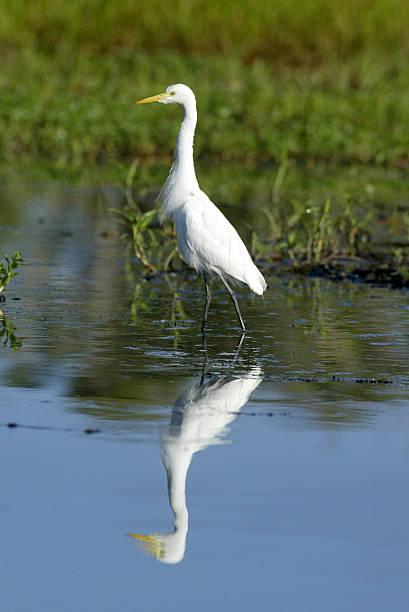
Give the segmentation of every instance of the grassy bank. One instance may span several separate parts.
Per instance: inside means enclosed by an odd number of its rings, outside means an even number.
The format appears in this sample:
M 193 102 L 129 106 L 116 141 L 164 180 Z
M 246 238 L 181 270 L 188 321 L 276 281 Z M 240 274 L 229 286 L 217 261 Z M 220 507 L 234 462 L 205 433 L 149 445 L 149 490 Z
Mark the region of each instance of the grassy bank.
M 276 69 L 265 60 L 245 64 L 234 58 L 221 56 L 203 57 L 170 52 L 149 53 L 142 50 L 121 49 L 99 56 L 83 51 L 73 56 L 61 51 L 51 55 L 30 47 L 5 54 L 0 80 L 0 158 L 3 163 L 30 165 L 35 159 L 44 159 L 57 169 L 72 168 L 86 163 L 128 161 L 137 156 L 147 162 L 167 160 L 172 151 L 181 114 L 179 109 L 154 105 L 142 108 L 134 104 L 138 98 L 161 91 L 171 82 L 186 82 L 195 90 L 198 99 L 199 117 L 195 153 L 198 160 L 256 165 L 280 161 L 284 155 L 303 162 L 328 161 L 334 163 L 355 162 L 405 166 L 409 160 L 409 131 L 406 126 L 409 113 L 409 68 L 404 54 L 378 58 L 362 56 L 343 63 L 333 59 L 316 68 Z
M 279 0 L 272 5 L 258 0 L 237 5 L 221 0 L 181 0 L 166 4 L 155 0 L 142 6 L 135 2 L 39 0 L 29 5 L 17 0 L 10 5 L 0 0 L 0 50 L 2 58 L 0 109 L 0 160 L 3 177 L 9 170 L 45 181 L 49 177 L 83 182 L 124 184 L 133 160 L 139 160 L 132 184 L 144 211 L 152 206 L 155 190 L 163 181 L 170 163 L 182 109 L 160 105 L 136 106 L 135 100 L 160 92 L 169 84 L 185 81 L 197 94 L 199 120 L 194 150 L 201 184 L 218 203 L 263 204 L 265 211 L 255 227 L 264 227 L 264 232 L 248 233 L 254 256 L 270 268 L 278 262 L 298 269 L 321 265 L 335 271 L 335 260 L 386 263 L 393 275 L 399 268 L 408 279 L 408 231 L 406 177 L 399 174 L 409 165 L 409 62 L 409 5 L 402 0 L 348 0 L 335 6 L 330 0 L 308 0 L 302 4 Z M 376 172 L 386 168 L 397 177 L 399 187 L 384 199 L 378 180 L 355 169 L 364 164 Z M 291 182 L 291 167 L 323 172 L 310 193 L 308 180 Z M 328 180 L 334 168 L 353 170 L 339 189 Z M 277 168 L 287 166 L 285 181 L 277 190 Z M 160 237 L 170 241 L 167 259 L 174 245 L 174 235 Z
M 178 0 L 166 4 L 159 0 L 143 3 L 127 0 L 120 3 L 109 0 L 38 0 L 34 3 L 0 1 L 0 51 L 3 65 L 0 75 L 0 159 L 3 163 L 29 165 L 34 160 L 45 159 L 56 169 L 79 167 L 85 163 L 128 161 L 137 156 L 153 162 L 167 159 L 172 150 L 180 112 L 155 105 L 142 109 L 135 106 L 135 99 L 163 90 L 169 83 L 187 82 L 197 93 L 199 112 L 196 152 L 197 160 L 232 162 L 251 165 L 281 161 L 284 154 L 304 162 L 328 161 L 404 165 L 408 162 L 409 71 L 407 57 L 409 50 L 409 4 L 404 0 L 349 0 L 336 4 L 328 0 L 310 0 L 300 3 L 278 0 L 272 4 L 256 0 L 234 4 L 226 0 Z
M 305 0 L 301 2 L 277 0 L 273 3 L 257 0 L 233 3 L 228 0 L 176 0 L 168 3 L 158 0 L 143 3 L 133 0 L 123 0 L 119 3 L 111 0 L 70 0 L 38 0 L 29 4 L 23 0 L 0 0 L 0 47 L 7 48 L 35 47 L 53 53 L 59 48 L 77 55 L 79 48 L 97 54 L 111 52 L 117 48 L 144 49 L 151 53 L 159 49 L 171 50 L 189 54 L 234 56 L 248 63 L 258 58 L 274 64 L 299 65 L 326 63 L 329 56 L 336 56 L 343 61 L 363 53 L 380 54 L 409 49 L 409 4 L 404 0 L 346 0 L 336 4 L 330 0 Z

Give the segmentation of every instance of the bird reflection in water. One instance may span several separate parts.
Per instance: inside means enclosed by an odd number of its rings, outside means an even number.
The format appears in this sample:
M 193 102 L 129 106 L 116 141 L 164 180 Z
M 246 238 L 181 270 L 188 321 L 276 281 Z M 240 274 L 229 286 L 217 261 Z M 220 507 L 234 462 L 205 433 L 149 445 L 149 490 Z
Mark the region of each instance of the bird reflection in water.
M 162 562 L 172 564 L 180 562 L 184 557 L 188 527 L 188 510 L 186 504 L 186 482 L 187 474 L 193 455 L 211 445 L 224 443 L 229 424 L 234 420 L 242 407 L 262 380 L 262 369 L 257 366 L 252 367 L 246 374 L 239 377 L 227 376 L 212 376 L 206 380 L 207 358 L 207 347 L 204 339 L 205 358 L 201 379 L 185 390 L 174 404 L 169 429 L 161 436 L 161 454 L 167 476 L 169 500 L 174 516 L 174 530 L 170 533 L 156 533 L 148 535 L 128 534 L 146 551 Z M 242 335 L 233 362 L 233 366 L 244 337 Z

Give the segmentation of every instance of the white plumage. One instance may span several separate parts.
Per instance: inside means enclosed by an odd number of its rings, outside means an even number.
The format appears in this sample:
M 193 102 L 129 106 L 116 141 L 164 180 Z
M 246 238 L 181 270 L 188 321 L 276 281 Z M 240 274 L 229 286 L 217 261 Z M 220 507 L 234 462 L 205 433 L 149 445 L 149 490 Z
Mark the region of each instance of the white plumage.
M 161 562 L 174 564 L 179 562 L 184 558 L 188 525 L 188 511 L 186 503 L 186 482 L 188 470 L 194 454 L 212 445 L 225 443 L 229 424 L 234 420 L 252 393 L 262 381 L 262 369 L 255 365 L 247 374 L 238 378 L 213 376 L 204 384 L 196 383 L 185 391 L 174 404 L 171 422 L 167 433 L 161 437 L 162 459 L 167 474 L 169 501 L 174 514 L 174 530 L 170 533 L 154 533 L 149 535 L 135 534 L 127 534 L 133 538 L 148 552 Z
M 166 104 L 175 103 L 181 104 L 184 109 L 184 117 L 180 127 L 177 139 L 174 162 L 169 175 L 158 197 L 161 207 L 162 219 L 172 216 L 176 227 L 179 250 L 187 264 L 199 272 L 203 273 L 206 291 L 206 299 L 202 327 L 204 332 L 211 297 L 207 279 L 207 273 L 216 274 L 223 282 L 233 302 L 242 330 L 245 330 L 235 294 L 226 281 L 246 283 L 256 295 L 262 295 L 266 288 L 266 283 L 262 275 L 252 260 L 248 251 L 236 230 L 221 212 L 200 188 L 196 178 L 193 157 L 193 145 L 197 116 L 195 96 L 190 88 L 182 84 L 176 84 L 168 87 L 164 93 L 141 100 L 137 103 L 158 102 Z

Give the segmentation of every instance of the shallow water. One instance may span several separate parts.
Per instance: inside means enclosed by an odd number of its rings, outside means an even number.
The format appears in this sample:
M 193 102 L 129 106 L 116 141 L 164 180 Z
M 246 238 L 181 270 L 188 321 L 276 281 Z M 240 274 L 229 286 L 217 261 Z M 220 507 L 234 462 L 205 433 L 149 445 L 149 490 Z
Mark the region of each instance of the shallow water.
M 53 186 L 6 186 L 0 189 L 0 251 L 21 250 L 29 264 L 7 288 L 0 325 L 5 331 L 0 349 L 0 429 L 1 493 L 0 506 L 2 605 L 6 611 L 137 610 L 187 610 L 267 608 L 281 610 L 407 610 L 409 605 L 408 567 L 409 563 L 409 441 L 409 293 L 348 283 L 331 283 L 320 279 L 272 278 L 264 301 L 239 290 L 242 313 L 249 330 L 237 352 L 240 335 L 228 296 L 215 282 L 207 338 L 208 367 L 203 378 L 205 351 L 200 334 L 203 294 L 201 280 L 165 276 L 142 284 L 138 269 L 128 264 L 122 243 L 107 234 L 113 220 L 101 204 L 114 206 L 118 196 L 113 190 L 102 199 L 97 192 Z

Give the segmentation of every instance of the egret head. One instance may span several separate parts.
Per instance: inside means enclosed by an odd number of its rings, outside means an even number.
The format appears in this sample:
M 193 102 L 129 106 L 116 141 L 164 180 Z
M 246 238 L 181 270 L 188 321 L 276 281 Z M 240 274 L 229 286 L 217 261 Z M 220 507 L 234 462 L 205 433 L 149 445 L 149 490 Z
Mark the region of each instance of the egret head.
M 186 542 L 187 529 L 176 530 L 172 533 L 166 534 L 153 534 L 149 535 L 133 534 L 126 534 L 130 537 L 137 541 L 136 542 L 144 551 L 153 556 L 156 560 L 166 564 L 178 564 L 184 557 Z
M 175 84 L 168 87 L 164 93 L 158 94 L 138 101 L 137 104 L 140 104 L 152 102 L 159 102 L 165 104 L 169 104 L 174 103 L 181 104 L 185 106 L 190 102 L 191 103 L 195 101 L 195 97 L 192 90 L 187 86 L 183 84 Z

